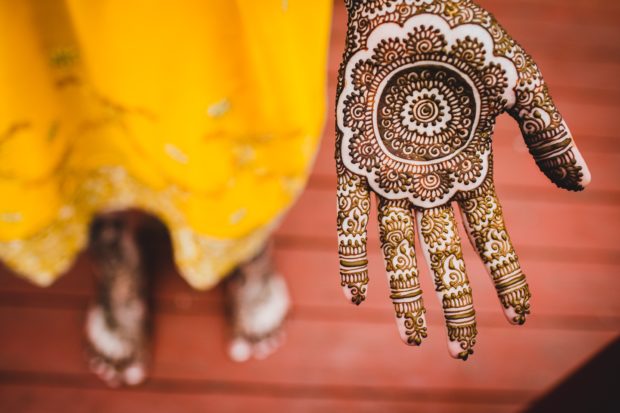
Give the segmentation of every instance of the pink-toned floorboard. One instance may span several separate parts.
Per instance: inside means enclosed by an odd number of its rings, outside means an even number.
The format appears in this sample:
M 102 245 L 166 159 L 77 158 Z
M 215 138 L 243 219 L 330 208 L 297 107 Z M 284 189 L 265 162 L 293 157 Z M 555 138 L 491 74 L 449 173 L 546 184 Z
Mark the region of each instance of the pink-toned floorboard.
M 593 183 L 584 194 L 564 193 L 548 183 L 530 158 L 511 118 L 499 120 L 495 141 L 496 179 L 508 226 L 533 290 L 533 315 L 524 327 L 512 327 L 504 321 L 492 286 L 471 247 L 464 246 L 479 322 L 479 336 L 474 357 L 465 363 L 448 358 L 442 317 L 427 269 L 420 265 L 429 323 L 429 337 L 419 349 L 401 344 L 395 327 L 374 222 L 370 225 L 370 284 L 368 301 L 360 308 L 352 307 L 341 295 L 338 281 L 335 230 L 335 174 L 333 162 L 333 108 L 329 111 L 324 139 L 306 192 L 284 220 L 276 235 L 276 260 L 280 271 L 287 277 L 293 298 L 293 311 L 286 327 L 288 338 L 282 350 L 265 361 L 234 364 L 225 355 L 227 335 L 220 288 L 205 292 L 191 290 L 168 263 L 154 281 L 155 324 L 152 379 L 136 390 L 108 390 L 87 371 L 82 349 L 82 325 L 86 306 L 92 298 L 92 278 L 87 260 L 82 257 L 70 272 L 49 289 L 38 289 L 0 269 L 0 412 L 202 412 L 206 411 L 297 412 L 518 412 L 574 371 L 620 333 L 620 277 L 620 138 L 617 134 L 620 103 L 620 3 L 614 0 L 525 0 L 517 2 L 481 0 L 537 60 L 593 172 Z M 338 0 L 335 9 L 328 92 L 333 102 L 335 75 L 343 43 L 345 11 Z

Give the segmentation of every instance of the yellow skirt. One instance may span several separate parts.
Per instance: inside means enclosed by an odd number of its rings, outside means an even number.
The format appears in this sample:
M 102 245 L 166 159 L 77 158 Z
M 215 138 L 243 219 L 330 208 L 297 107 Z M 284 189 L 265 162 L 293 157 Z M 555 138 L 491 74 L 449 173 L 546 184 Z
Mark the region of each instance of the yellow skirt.
M 196 288 L 209 288 L 239 262 L 258 252 L 280 217 L 303 189 L 322 130 L 325 110 L 326 66 L 331 8 L 330 0 L 5 0 L 0 3 L 0 259 L 33 282 L 47 286 L 67 269 L 86 242 L 87 225 L 97 211 L 136 207 L 157 215 L 170 229 L 177 264 L 187 281 Z

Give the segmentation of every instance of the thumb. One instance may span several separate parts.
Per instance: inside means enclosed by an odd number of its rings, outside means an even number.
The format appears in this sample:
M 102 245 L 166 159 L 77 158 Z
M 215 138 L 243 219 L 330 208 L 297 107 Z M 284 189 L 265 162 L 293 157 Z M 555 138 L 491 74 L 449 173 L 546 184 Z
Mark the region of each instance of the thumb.
M 569 129 L 554 103 L 541 73 L 531 58 L 527 57 L 525 70 L 520 72 L 520 76 L 516 89 L 516 103 L 509 111 L 510 115 L 518 122 L 526 144 L 540 169 L 547 177 L 559 187 L 575 191 L 582 190 L 591 180 L 590 172 L 574 141 Z

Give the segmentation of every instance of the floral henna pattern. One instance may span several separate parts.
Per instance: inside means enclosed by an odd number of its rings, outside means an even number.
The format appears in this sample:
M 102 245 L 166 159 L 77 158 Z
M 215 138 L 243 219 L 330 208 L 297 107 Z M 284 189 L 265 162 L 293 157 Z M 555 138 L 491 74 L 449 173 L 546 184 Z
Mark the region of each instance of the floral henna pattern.
M 517 77 L 516 67 L 509 59 L 494 56 L 492 36 L 486 31 L 473 32 L 473 26 L 465 25 L 452 28 L 443 17 L 428 15 L 410 17 L 403 26 L 388 24 L 377 27 L 367 40 L 365 48 L 352 55 L 344 70 L 344 87 L 338 103 L 338 122 L 343 135 L 341 159 L 350 171 L 366 177 L 371 188 L 381 196 L 392 199 L 409 199 L 415 206 L 430 207 L 446 204 L 458 191 L 472 190 L 479 186 L 486 176 L 491 148 L 490 138 L 495 119 L 515 98 L 514 93 Z
M 381 241 L 399 328 L 409 344 L 418 344 L 426 336 L 414 245 L 415 220 L 422 250 L 431 270 L 436 291 L 441 300 L 448 329 L 449 349 L 453 356 L 465 359 L 472 353 L 476 338 L 476 327 L 471 288 L 467 278 L 451 202 L 458 201 L 469 237 L 490 274 L 507 317 L 513 324 L 523 324 L 530 311 L 530 292 L 505 226 L 500 205 L 492 181 L 492 154 L 491 141 L 496 118 L 506 111 L 518 122 L 526 143 L 537 165 L 557 186 L 571 190 L 580 190 L 591 181 L 589 171 L 551 97 L 541 74 L 531 57 L 505 32 L 492 15 L 469 0 L 344 0 L 349 14 L 346 46 L 338 77 L 336 116 L 336 159 L 338 174 L 338 226 L 342 285 L 353 302 L 359 304 L 364 300 L 368 281 L 366 254 L 366 226 L 370 209 L 370 193 L 375 192 L 378 198 Z
M 425 205 L 423 196 L 414 201 L 421 187 L 413 189 L 411 176 L 416 167 L 405 168 L 409 173 L 398 175 L 406 179 L 399 191 L 393 181 L 385 180 L 386 175 L 395 176 L 394 169 L 402 169 L 397 155 L 389 167 L 384 166 L 381 175 L 371 159 L 370 144 L 357 142 L 355 146 L 365 148 L 367 152 L 361 153 L 355 149 L 350 150 L 346 125 L 338 124 L 345 140 L 340 146 L 343 159 L 351 171 L 369 178 L 369 185 L 377 192 L 392 199 L 409 198 L 414 204 L 426 207 L 443 204 L 458 191 L 474 189 L 483 182 L 488 169 L 486 164 L 480 165 L 488 156 L 495 117 L 507 110 L 519 123 L 527 144 L 541 170 L 559 187 L 580 191 L 590 180 L 590 174 L 562 117 L 553 103 L 546 84 L 532 58 L 509 36 L 492 15 L 469 0 L 351 0 L 346 2 L 349 12 L 349 28 L 340 79 L 339 103 L 352 91 L 359 93 L 356 99 L 368 98 L 374 104 L 366 107 L 366 115 L 372 117 L 378 96 L 371 86 L 381 82 L 376 78 L 400 73 L 385 73 L 386 65 L 395 66 L 400 62 L 445 59 L 456 59 L 463 66 L 468 67 L 477 74 L 465 73 L 475 80 L 482 76 L 481 100 L 487 95 L 506 100 L 490 102 L 493 110 L 479 114 L 478 129 L 486 136 L 478 137 L 484 144 L 476 149 L 473 143 L 468 154 L 472 156 L 463 166 L 472 170 L 449 165 L 449 169 L 465 170 L 469 178 L 476 177 L 475 183 L 456 180 L 455 187 L 449 187 L 455 176 L 438 174 L 448 185 L 437 182 L 434 173 L 432 180 L 437 186 L 428 196 L 447 191 L 450 195 Z M 354 84 L 351 78 L 355 63 L 365 52 L 367 64 L 360 64 L 356 71 L 365 73 Z M 365 130 L 373 124 L 367 120 L 363 132 L 355 131 L 355 141 L 363 140 L 362 135 L 379 134 L 379 130 Z M 495 62 L 486 74 L 481 74 L 480 64 Z M 359 154 L 364 160 L 355 167 L 350 154 Z M 418 106 L 428 112 L 437 107 L 437 103 Z M 449 28 L 434 27 L 439 33 L 431 31 L 429 26 L 440 26 L 443 21 Z M 337 111 L 343 119 L 347 114 L 339 104 Z M 384 181 L 389 188 L 383 192 L 377 190 Z M 362 106 L 357 106 L 357 117 L 363 116 Z M 442 49 L 441 35 L 448 44 Z M 506 77 L 501 80 L 501 70 L 506 70 Z M 383 165 L 384 156 L 379 156 L 379 165 Z M 383 137 L 371 139 L 383 142 Z M 432 170 L 442 169 L 433 165 Z
M 416 261 L 414 241 L 415 237 L 414 220 L 408 201 L 397 201 L 381 200 L 379 207 L 379 220 L 380 236 L 390 288 L 390 297 L 394 305 L 397 322 L 403 338 L 409 345 L 420 345 L 423 338 L 427 337 L 427 329 L 424 315 L 425 311 L 422 299 L 422 291 L 419 284 Z
M 423 210 L 417 214 L 419 226 L 420 240 L 425 252 L 425 257 L 434 278 L 435 289 L 441 301 L 447 326 L 451 352 L 459 358 L 466 360 L 473 350 L 477 333 L 471 288 L 466 274 L 457 227 L 452 208 L 448 206 L 442 206 Z
M 531 295 L 524 275 L 521 269 L 517 255 L 513 247 L 504 222 L 501 206 L 490 178 L 480 189 L 461 196 L 458 201 L 471 242 L 479 254 L 493 281 L 501 303 L 510 322 L 516 324 L 523 324 L 530 311 L 529 299 Z
M 340 261 L 341 286 L 346 289 L 345 293 L 350 296 L 352 302 L 358 305 L 365 300 L 368 281 L 368 276 L 366 250 L 367 236 L 366 229 L 370 207 L 370 200 L 368 191 L 360 178 L 343 169 L 339 175 L 338 186 L 338 234 Z
M 568 128 L 557 112 L 552 112 L 555 117 L 546 117 L 549 113 L 532 106 L 525 108 L 521 104 L 510 112 L 512 116 L 521 120 L 520 126 L 529 150 L 542 172 L 559 187 L 574 191 L 579 191 L 584 189 L 591 179 L 584 160 L 574 144 L 572 137 Z M 548 99 L 548 94 L 544 85 L 545 92 L 535 96 L 527 96 L 527 99 Z M 545 105 L 553 104 L 548 101 Z

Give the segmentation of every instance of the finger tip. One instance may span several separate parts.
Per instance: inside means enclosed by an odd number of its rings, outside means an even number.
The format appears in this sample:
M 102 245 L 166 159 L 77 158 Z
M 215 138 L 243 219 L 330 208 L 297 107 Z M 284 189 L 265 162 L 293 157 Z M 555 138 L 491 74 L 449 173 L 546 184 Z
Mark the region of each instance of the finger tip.
M 575 158 L 574 172 L 575 173 L 567 176 L 562 174 L 561 182 L 558 182 L 557 185 L 570 191 L 575 191 L 577 192 L 582 191 L 591 184 L 592 176 L 590 171 L 583 157 L 577 147 L 572 147 L 572 153 Z
M 413 347 L 417 347 L 421 346 L 424 341 L 426 337 L 426 335 L 422 336 L 414 335 L 415 334 L 408 335 L 404 334 L 403 336 L 402 332 L 400 335 L 402 342 L 408 346 Z
M 350 299 L 351 302 L 356 306 L 360 306 L 366 299 L 367 298 L 363 295 L 359 295 L 357 296 L 352 296 Z
M 471 350 L 461 352 L 458 356 L 457 359 L 464 361 L 467 361 L 472 354 L 473 356 L 473 350 L 469 349 Z
M 459 359 L 465 361 L 475 352 L 471 346 L 465 346 L 460 342 L 456 341 L 452 341 L 448 340 L 448 351 L 451 357 L 455 359 Z
M 411 318 L 402 318 L 396 317 L 396 321 L 401 339 L 407 346 L 420 346 L 428 335 L 426 321 L 423 314 L 418 316 L 415 320 Z
M 504 314 L 508 322 L 513 325 L 523 325 L 525 322 L 527 317 L 530 313 L 529 310 L 523 311 L 518 311 L 514 307 L 504 308 Z
M 365 285 L 345 285 L 343 289 L 344 294 L 348 301 L 358 306 L 366 300 L 366 292 L 367 290 Z
M 582 189 L 585 189 L 591 183 L 592 179 L 590 172 L 586 169 L 580 182 Z
M 450 341 L 449 339 L 448 344 L 448 352 L 452 358 L 457 359 L 461 357 L 459 357 L 462 350 L 462 349 L 460 345 L 457 341 Z
M 574 156 L 581 173 L 580 182 L 582 189 L 589 185 L 592 179 L 591 173 L 588 166 L 579 150 L 578 150 L 576 146 L 573 149 Z

